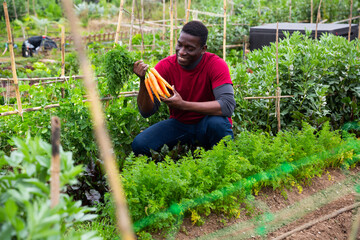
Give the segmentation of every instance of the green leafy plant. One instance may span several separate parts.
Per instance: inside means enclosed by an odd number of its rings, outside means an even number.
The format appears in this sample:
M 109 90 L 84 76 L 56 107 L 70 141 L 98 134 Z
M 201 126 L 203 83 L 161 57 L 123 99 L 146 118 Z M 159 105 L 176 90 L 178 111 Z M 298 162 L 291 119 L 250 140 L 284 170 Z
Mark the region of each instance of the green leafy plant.
M 81 202 L 74 202 L 71 197 L 63 193 L 60 196 L 60 203 L 53 208 L 50 207 L 50 188 L 49 184 L 50 176 L 51 152 L 51 145 L 43 141 L 39 137 L 31 138 L 29 134 L 24 140 L 15 137 L 13 140 L 17 148 L 10 156 L 1 156 L 0 161 L 0 233 L 1 239 L 62 239 L 68 228 L 79 222 L 82 222 L 94 219 L 96 215 L 88 213 L 95 209 L 85 207 L 81 207 Z M 77 182 L 76 177 L 82 172 L 82 165 L 74 166 L 71 152 L 64 152 L 61 148 L 60 152 L 61 164 L 60 184 L 62 191 L 68 186 Z M 67 234 L 71 239 L 82 239 L 84 236 L 87 239 L 99 239 L 94 232 L 83 233 L 77 232 L 72 232 Z
M 134 58 L 132 54 L 123 46 L 117 45 L 115 48 L 109 51 L 105 54 L 104 61 L 104 69 L 108 83 L 109 90 L 112 95 L 117 96 L 125 82 L 129 81 L 129 78 L 133 71 Z

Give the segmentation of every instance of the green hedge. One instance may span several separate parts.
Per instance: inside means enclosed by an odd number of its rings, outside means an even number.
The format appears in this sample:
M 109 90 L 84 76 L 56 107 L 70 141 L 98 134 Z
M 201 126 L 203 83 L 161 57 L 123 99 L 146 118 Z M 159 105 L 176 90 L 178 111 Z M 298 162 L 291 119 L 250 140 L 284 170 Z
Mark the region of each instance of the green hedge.
M 281 90 L 281 95 L 294 95 L 294 98 L 282 98 L 280 104 L 282 128 L 288 128 L 300 127 L 302 122 L 306 121 L 317 127 L 321 125 L 328 120 L 335 129 L 339 129 L 345 122 L 360 120 L 360 110 L 359 106 L 360 98 L 360 54 L 358 50 L 360 43 L 357 39 L 348 43 L 347 38 L 330 35 L 324 35 L 317 41 L 296 32 L 279 42 L 279 86 Z M 277 121 L 275 115 L 275 100 L 244 100 L 243 97 L 262 96 L 276 96 L 276 47 L 274 43 L 269 47 L 265 47 L 261 50 L 254 50 L 248 54 L 245 63 L 238 63 L 230 69 L 235 87 L 235 95 L 237 103 L 234 115 L 235 129 L 240 131 L 244 129 L 262 129 L 273 132 L 277 132 Z M 252 69 L 253 73 L 248 73 L 248 69 Z

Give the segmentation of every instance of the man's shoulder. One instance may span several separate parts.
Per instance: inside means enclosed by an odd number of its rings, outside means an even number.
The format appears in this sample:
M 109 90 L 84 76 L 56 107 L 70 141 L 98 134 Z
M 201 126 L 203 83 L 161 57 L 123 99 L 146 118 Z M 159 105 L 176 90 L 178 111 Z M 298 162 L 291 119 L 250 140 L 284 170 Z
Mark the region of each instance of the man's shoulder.
M 207 67 L 212 68 L 214 67 L 212 66 L 216 66 L 216 68 L 223 67 L 227 66 L 226 62 L 221 58 L 215 54 L 207 52 L 205 53 L 206 59 L 206 63 Z
M 165 65 L 174 65 L 176 62 L 176 55 L 173 55 L 169 56 L 165 58 L 164 58 L 158 62 L 158 64 Z
M 205 56 L 208 63 L 214 63 L 225 62 L 224 60 L 217 55 L 213 53 L 207 52 L 205 52 Z

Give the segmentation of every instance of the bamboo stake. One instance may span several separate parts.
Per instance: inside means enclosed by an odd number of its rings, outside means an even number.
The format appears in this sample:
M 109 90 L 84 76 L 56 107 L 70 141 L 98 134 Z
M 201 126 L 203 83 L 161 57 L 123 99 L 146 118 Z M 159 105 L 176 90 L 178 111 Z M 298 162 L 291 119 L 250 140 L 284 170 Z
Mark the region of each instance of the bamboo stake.
M 189 17 L 191 5 L 191 0 L 188 0 L 188 4 L 186 14 L 186 19 L 185 23 L 187 23 L 189 21 Z
M 245 60 L 246 46 L 246 35 L 244 35 L 243 46 L 243 60 Z
M 61 76 L 64 77 L 65 75 L 65 26 L 61 26 L 61 60 L 62 58 L 61 63 Z
M 155 43 L 156 45 L 156 39 L 155 28 L 154 30 L 155 26 L 153 25 L 154 28 L 152 30 L 153 35 L 153 39 L 152 50 L 154 50 L 156 46 Z
M 227 20 L 226 22 L 227 17 L 226 15 L 227 1 L 225 0 L 223 1 L 224 5 L 224 23 L 223 38 L 223 59 L 225 62 L 226 58 L 226 24 Z
M 30 13 L 29 0 L 27 0 L 27 14 L 29 17 Z
M 163 32 L 162 36 L 162 40 L 166 39 L 165 38 L 165 34 L 166 30 L 165 26 L 166 22 L 165 17 L 166 19 L 166 8 L 165 4 L 166 6 L 165 0 L 162 1 L 163 5 L 162 3 L 163 7 L 163 20 L 162 24 L 163 22 L 162 34 Z
M 357 210 L 357 215 L 356 213 L 355 218 L 353 222 L 352 228 L 350 233 L 349 240 L 356 240 L 358 235 L 360 231 L 360 209 Z
M 178 19 L 177 14 L 177 0 L 174 0 L 174 10 L 175 26 L 175 35 L 174 33 L 175 37 L 174 37 L 176 42 L 177 38 L 178 40 L 177 33 L 178 26 L 177 21 L 178 21 L 177 17 Z
M 185 10 L 184 14 L 184 18 L 186 18 L 187 12 L 187 8 L 188 4 L 187 6 L 187 0 L 185 0 L 184 3 L 184 10 Z
M 135 0 L 133 0 L 132 3 L 131 21 L 130 33 L 129 38 L 129 50 L 132 51 L 132 40 L 133 32 L 134 16 Z
M 141 20 L 140 24 L 141 40 L 141 59 L 143 58 L 144 50 L 145 49 L 144 44 L 144 36 L 142 26 L 144 22 L 144 4 L 143 0 L 141 0 Z
M 19 78 L 18 81 L 38 81 L 55 80 L 62 80 L 65 78 L 63 77 L 47 77 L 43 78 Z M 71 78 L 76 79 L 81 79 L 85 76 L 79 75 L 74 75 L 72 76 L 66 76 L 65 79 L 67 80 Z M 0 78 L 0 81 L 9 81 L 9 80 L 13 81 L 15 79 L 13 78 Z
M 23 39 L 25 42 L 26 38 L 25 29 L 22 25 L 21 28 L 23 36 Z
M 119 98 L 122 97 L 135 97 L 139 94 L 138 93 L 137 91 L 133 91 L 131 92 L 123 92 L 119 94 L 121 95 L 114 97 L 106 97 L 99 99 L 102 101 L 106 101 Z M 23 112 L 31 112 L 36 111 L 49 109 L 53 108 L 60 107 L 60 104 L 51 104 L 41 107 L 35 107 L 24 109 L 23 108 Z M 20 112 L 17 110 L 15 110 L 13 111 L 4 112 L 0 113 L 0 117 L 3 116 L 7 116 L 17 114 Z M 88 99 L 84 99 L 86 100 L 82 100 L 83 103 L 92 101 Z
M 349 25 L 348 40 L 348 42 L 350 42 L 351 30 L 351 24 L 352 20 L 351 22 L 352 16 L 352 12 L 353 4 L 353 0 L 351 0 L 350 9 Z
M 32 0 L 33 10 L 35 16 L 37 17 L 37 15 L 35 7 L 35 0 Z
M 170 0 L 170 26 L 171 24 L 170 29 L 170 49 L 169 54 L 172 55 L 173 55 L 173 0 Z
M 311 11 L 310 22 L 312 25 L 313 21 L 313 0 L 311 0 Z
M 347 21 L 352 20 L 359 19 L 360 17 L 360 16 L 354 16 L 356 17 L 349 18 L 342 20 L 333 22 L 331 23 L 336 24 L 344 22 L 349 22 Z
M 289 22 L 291 22 L 292 6 L 292 2 L 293 1 L 289 0 Z
M 51 163 L 51 171 L 50 188 L 51 192 L 50 196 L 51 204 L 51 208 L 55 207 L 59 202 L 60 200 L 60 146 L 60 119 L 55 116 L 51 118 L 51 128 L 52 126 L 51 133 L 52 154 Z
M 283 98 L 287 98 L 294 97 L 294 95 L 286 95 L 282 96 L 275 96 L 259 97 L 244 97 L 243 99 L 247 100 L 260 99 L 272 99 Z
M 316 24 L 315 37 L 315 41 L 317 39 L 317 35 L 318 25 L 320 18 L 320 11 L 322 0 L 320 0 L 320 1 L 317 14 Z
M 118 20 L 118 22 L 116 32 L 114 43 L 114 45 L 118 43 L 119 39 L 119 35 L 121 26 L 122 16 L 124 1 L 125 0 L 121 0 L 120 5 Z
M 19 89 L 17 76 L 16 69 L 15 57 L 14 53 L 13 46 L 14 43 L 12 39 L 11 28 L 9 18 L 7 4 L 5 0 L 3 3 L 3 5 L 4 11 L 6 24 L 8 37 L 8 42 L 9 50 L 11 58 L 11 65 L 13 77 L 15 88 L 17 103 L 19 114 L 23 119 L 22 112 L 22 107 L 20 94 Z
M 86 55 L 85 48 L 84 48 L 80 34 L 80 28 L 78 25 L 79 20 L 74 12 L 72 0 L 63 0 L 62 3 L 67 17 L 71 25 L 71 30 L 74 37 L 74 44 L 78 51 L 79 61 L 81 64 L 82 71 L 84 72 L 84 83 L 91 101 L 90 108 L 92 118 L 94 125 L 94 131 L 100 151 L 101 157 L 103 160 L 108 177 L 109 184 L 113 194 L 115 205 L 117 220 L 117 226 L 124 240 L 131 240 L 136 239 L 132 228 L 127 206 L 126 200 L 120 177 L 119 168 L 116 163 L 114 153 L 108 133 L 105 124 L 104 114 L 101 109 L 102 109 L 98 94 L 96 85 L 90 63 Z
M 279 31 L 279 24 L 277 21 L 276 38 L 276 77 L 277 81 L 276 100 L 276 111 L 278 123 L 278 132 L 280 132 L 281 128 L 280 110 L 280 99 L 281 91 L 279 85 L 279 71 L 278 67 L 279 63 L 278 55 L 278 51 Z
M 15 18 L 18 19 L 17 13 L 16 9 L 15 2 L 16 1 L 12 0 L 14 10 Z

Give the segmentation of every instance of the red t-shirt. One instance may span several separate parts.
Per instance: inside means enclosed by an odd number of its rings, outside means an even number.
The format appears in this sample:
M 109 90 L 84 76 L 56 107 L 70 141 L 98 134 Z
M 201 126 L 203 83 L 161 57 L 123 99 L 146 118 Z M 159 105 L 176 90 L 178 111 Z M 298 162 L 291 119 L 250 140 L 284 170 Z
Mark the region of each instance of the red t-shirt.
M 223 84 L 232 84 L 228 66 L 225 61 L 216 55 L 211 53 L 205 52 L 201 60 L 195 68 L 191 70 L 187 70 L 181 67 L 177 62 L 176 55 L 173 55 L 161 60 L 155 67 L 155 68 L 164 79 L 169 82 L 170 85 L 173 85 L 184 101 L 199 102 L 203 102 L 215 100 L 213 89 Z M 170 108 L 170 118 L 174 118 L 185 124 L 193 124 L 199 122 L 205 115 L 199 113 Z

